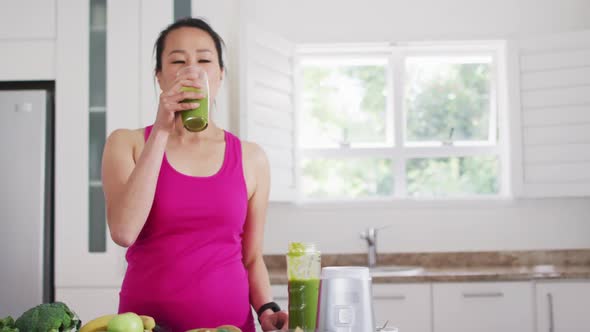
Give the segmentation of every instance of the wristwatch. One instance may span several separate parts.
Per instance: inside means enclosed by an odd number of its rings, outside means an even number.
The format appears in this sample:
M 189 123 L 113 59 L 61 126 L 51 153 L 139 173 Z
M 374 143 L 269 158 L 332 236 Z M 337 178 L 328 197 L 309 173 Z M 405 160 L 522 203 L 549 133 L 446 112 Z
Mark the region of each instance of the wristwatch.
M 260 307 L 257 311 L 258 319 L 260 319 L 261 314 L 268 309 L 270 309 L 274 312 L 277 312 L 281 310 L 280 306 L 275 302 L 268 302 Z

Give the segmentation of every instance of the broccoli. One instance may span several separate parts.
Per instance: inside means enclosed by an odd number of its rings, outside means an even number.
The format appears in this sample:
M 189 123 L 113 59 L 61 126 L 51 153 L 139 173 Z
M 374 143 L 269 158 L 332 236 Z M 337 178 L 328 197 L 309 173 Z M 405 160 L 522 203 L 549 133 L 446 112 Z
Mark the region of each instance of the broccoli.
M 52 303 L 45 303 L 29 309 L 18 318 L 15 323 L 16 327 L 21 331 L 30 332 L 49 332 L 78 331 L 80 327 L 81 322 L 75 314 L 62 302 L 56 302 Z
M 10 316 L 8 316 L 0 320 L 0 332 L 19 332 L 19 330 L 15 327 L 15 323 L 13 318 Z

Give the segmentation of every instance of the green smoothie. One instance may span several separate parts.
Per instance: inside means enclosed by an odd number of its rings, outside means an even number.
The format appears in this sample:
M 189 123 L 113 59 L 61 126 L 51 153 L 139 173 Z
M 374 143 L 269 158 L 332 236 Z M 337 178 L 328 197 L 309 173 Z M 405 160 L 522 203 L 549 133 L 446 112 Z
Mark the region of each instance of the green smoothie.
M 307 331 L 314 331 L 316 327 L 317 310 L 320 279 L 292 279 L 288 281 L 289 303 L 289 328 L 292 329 L 299 327 Z
M 206 129 L 208 125 L 209 113 L 209 97 L 207 93 L 203 99 L 186 99 L 181 101 L 184 103 L 200 103 L 199 107 L 192 109 L 186 110 L 181 112 L 181 115 L 184 127 L 188 130 L 194 132 L 198 132 Z M 200 92 L 201 90 L 193 87 L 181 87 L 181 91 Z

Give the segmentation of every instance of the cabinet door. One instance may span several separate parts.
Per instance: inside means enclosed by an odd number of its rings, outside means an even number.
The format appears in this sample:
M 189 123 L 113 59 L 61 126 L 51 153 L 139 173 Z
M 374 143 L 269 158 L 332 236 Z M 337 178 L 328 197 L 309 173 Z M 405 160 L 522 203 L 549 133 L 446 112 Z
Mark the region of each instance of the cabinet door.
M 280 306 L 282 310 L 288 311 L 288 286 L 285 284 L 277 284 L 271 286 L 272 294 L 275 302 Z
M 32 81 L 55 80 L 56 26 L 56 0 L 20 0 L 18 1 L 2 1 L 0 7 L 0 63 L 0 81 Z
M 2 10 L 0 10 L 0 39 L 51 39 L 55 38 L 56 15 L 55 16 L 56 0 L 21 0 L 17 1 L 2 1 Z M 32 59 L 38 59 L 41 57 L 38 56 Z
M 57 301 L 61 301 L 67 304 L 80 318 L 83 324 L 88 322 L 93 319 L 103 315 L 112 314 L 117 314 L 119 298 L 119 288 L 68 288 L 57 290 L 55 296 Z
M 387 322 L 387 326 L 398 328 L 401 331 L 424 332 L 430 332 L 432 323 L 431 318 L 431 284 L 373 284 L 373 301 L 376 324 L 379 328 Z
M 533 296 L 533 285 L 529 282 L 507 282 L 489 283 L 476 282 L 472 283 L 461 283 L 433 284 L 433 306 L 434 332 L 471 332 L 475 331 L 482 332 L 533 332 L 534 321 L 532 300 Z
M 125 271 L 124 250 L 111 241 L 107 228 L 101 174 L 102 153 L 107 134 L 116 128 L 137 128 L 139 121 L 139 64 L 138 28 L 129 28 L 139 26 L 140 0 L 128 1 L 86 0 L 65 0 L 57 2 L 57 12 L 60 18 L 57 23 L 56 84 L 55 147 L 55 280 L 56 288 L 67 287 L 119 287 Z
M 538 332 L 584 332 L 590 330 L 590 280 L 583 281 L 554 281 L 540 282 L 536 284 L 536 292 L 537 320 Z
M 106 52 L 106 1 L 84 0 L 64 0 L 57 3 L 58 20 L 56 107 L 55 126 L 55 224 L 55 253 L 56 257 L 55 276 L 56 287 L 116 286 L 120 283 L 123 267 L 118 266 L 116 248 L 110 248 L 107 239 L 103 198 L 100 177 L 100 157 L 104 143 L 106 110 L 105 76 Z M 95 81 L 103 81 L 98 86 Z

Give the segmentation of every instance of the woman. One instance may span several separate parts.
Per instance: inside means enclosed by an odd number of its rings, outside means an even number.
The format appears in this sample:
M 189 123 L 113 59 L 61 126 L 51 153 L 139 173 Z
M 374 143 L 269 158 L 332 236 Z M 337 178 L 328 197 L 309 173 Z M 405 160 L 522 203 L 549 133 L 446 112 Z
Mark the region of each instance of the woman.
M 264 151 L 256 144 L 242 141 L 220 128 L 211 120 L 203 132 L 190 132 L 183 128 L 179 111 L 197 107 L 198 103 L 182 103 L 186 99 L 202 99 L 202 93 L 179 91 L 182 86 L 200 87 L 195 74 L 188 71 L 176 76 L 180 69 L 190 65 L 197 65 L 205 70 L 209 79 L 210 99 L 212 106 L 224 75 L 221 37 L 201 19 L 188 18 L 176 22 L 162 31 L 155 45 L 156 59 L 155 73 L 161 90 L 157 115 L 153 125 L 137 130 L 116 130 L 108 137 L 103 156 L 103 181 L 110 234 L 115 243 L 128 248 L 126 256 L 128 266 L 120 294 L 119 312 L 134 312 L 155 317 L 158 324 L 174 332 L 203 327 L 214 327 L 226 324 L 236 325 L 246 332 L 255 331 L 250 306 L 257 310 L 263 331 L 286 328 L 287 314 L 272 303 L 268 273 L 262 258 L 263 233 L 269 192 L 269 166 Z

